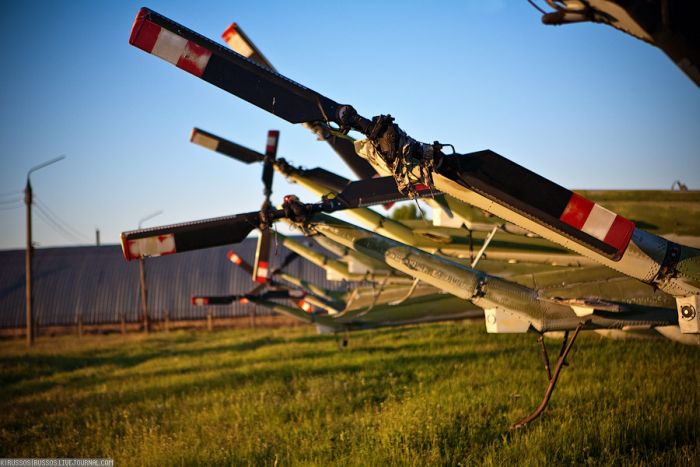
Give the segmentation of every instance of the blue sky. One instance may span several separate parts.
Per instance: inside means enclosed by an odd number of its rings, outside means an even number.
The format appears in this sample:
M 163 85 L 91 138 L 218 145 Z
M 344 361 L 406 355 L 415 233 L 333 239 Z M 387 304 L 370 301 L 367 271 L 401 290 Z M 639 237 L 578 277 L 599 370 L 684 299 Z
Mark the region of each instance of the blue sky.
M 64 153 L 67 159 L 33 174 L 32 184 L 43 209 L 77 232 L 70 235 L 55 229 L 38 214 L 34 219 L 34 239 L 41 246 L 91 244 L 97 226 L 105 243 L 117 243 L 120 231 L 133 229 L 141 218 L 157 210 L 165 211 L 146 225 L 155 225 L 256 210 L 261 202 L 260 168 L 235 163 L 187 142 L 193 125 L 262 151 L 268 128 L 281 130 L 279 155 L 307 167 L 319 166 L 351 176 L 336 156 L 301 127 L 288 124 L 128 44 L 129 31 L 139 6 L 147 6 L 217 41 L 230 22 L 237 21 L 281 73 L 339 102 L 353 104 L 363 116 L 390 113 L 415 139 L 453 143 L 458 152 L 491 149 L 569 188 L 668 188 L 678 178 L 694 189 L 700 188 L 700 91 L 661 51 L 609 27 L 589 23 L 550 28 L 541 24 L 539 14 L 525 1 L 473 1 L 432 3 L 413 1 L 343 3 L 339 2 L 164 2 L 34 2 L 5 5 L 0 20 L 4 63 L 0 93 L 0 249 L 24 247 L 24 210 L 19 200 L 28 168 Z M 310 202 L 314 196 L 276 179 L 273 200 L 293 192 Z

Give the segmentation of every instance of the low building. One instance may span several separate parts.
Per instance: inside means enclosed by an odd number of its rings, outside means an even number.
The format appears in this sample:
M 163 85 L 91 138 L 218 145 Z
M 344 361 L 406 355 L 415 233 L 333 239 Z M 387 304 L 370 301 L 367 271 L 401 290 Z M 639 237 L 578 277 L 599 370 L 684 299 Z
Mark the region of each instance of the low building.
M 33 268 L 34 321 L 38 327 L 75 325 L 79 320 L 86 325 L 93 325 L 125 322 L 134 323 L 142 320 L 139 284 L 139 269 L 137 261 L 125 262 L 119 245 L 70 247 L 35 249 Z M 251 312 L 253 305 L 234 304 L 224 306 L 204 307 L 191 305 L 191 295 L 224 295 L 248 292 L 255 285 L 247 273 L 229 261 L 226 254 L 230 247 L 219 247 L 145 260 L 150 320 L 161 321 L 167 316 L 172 321 L 205 319 L 208 309 L 213 309 L 215 318 L 246 316 Z M 0 328 L 23 328 L 25 324 L 25 250 L 8 250 L 0 252 Z M 306 261 L 297 259 L 286 268 L 286 272 L 329 288 L 337 288 L 339 284 L 326 282 L 324 270 Z M 257 239 L 251 237 L 235 247 L 235 251 L 248 262 L 253 263 Z M 271 262 L 273 270 L 290 252 L 281 245 L 275 245 L 273 240 Z M 268 310 L 258 307 L 256 313 L 260 315 L 273 314 Z

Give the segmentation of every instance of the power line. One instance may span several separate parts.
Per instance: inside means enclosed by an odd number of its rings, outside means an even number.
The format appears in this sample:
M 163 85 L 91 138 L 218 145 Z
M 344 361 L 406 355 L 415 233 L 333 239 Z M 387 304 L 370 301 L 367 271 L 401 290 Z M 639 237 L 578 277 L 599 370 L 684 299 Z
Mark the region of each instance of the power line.
M 43 207 L 39 205 L 35 205 L 38 211 L 36 212 L 42 215 L 44 220 L 51 223 L 55 228 L 59 229 L 66 234 L 70 236 L 72 241 L 76 243 L 80 243 L 84 241 L 80 236 L 68 229 L 63 225 L 59 222 L 54 219 Z
M 81 240 L 58 224 L 49 217 L 39 205 L 37 205 L 37 213 L 42 220 L 43 220 L 58 233 L 62 235 L 66 239 L 73 243 L 81 243 Z
M 62 227 L 60 224 L 58 224 L 46 214 L 40 206 L 36 206 L 38 210 L 37 213 L 41 219 L 45 222 L 57 232 L 61 234 L 65 238 L 71 241 L 71 242 L 80 243 L 79 239 L 70 232 Z
M 24 193 L 23 192 L 23 190 L 15 190 L 11 191 L 0 193 L 0 197 L 6 197 Z
M 10 204 L 13 203 L 22 202 L 23 199 L 21 197 L 17 197 L 19 198 L 15 198 L 6 200 L 0 200 L 0 205 Z
M 15 209 L 19 209 L 19 208 L 23 207 L 23 204 L 19 203 L 15 205 L 5 206 L 0 206 L 0 211 L 7 211 Z
M 43 208 L 45 214 L 50 217 L 59 225 L 64 229 L 70 232 L 75 236 L 83 239 L 83 241 L 88 241 L 87 237 L 79 231 L 71 226 L 68 222 L 65 221 L 52 210 L 40 199 L 35 195 L 34 197 L 36 208 Z

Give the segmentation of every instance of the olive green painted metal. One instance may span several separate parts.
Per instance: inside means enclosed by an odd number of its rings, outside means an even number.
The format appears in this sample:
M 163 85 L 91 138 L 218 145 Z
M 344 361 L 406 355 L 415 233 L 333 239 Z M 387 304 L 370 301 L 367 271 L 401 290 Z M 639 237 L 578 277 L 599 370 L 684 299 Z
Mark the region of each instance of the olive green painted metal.
M 341 299 L 343 295 L 342 292 L 327 290 L 307 280 L 302 279 L 287 273 L 282 272 L 277 274 L 277 278 L 295 287 L 308 290 L 316 296 L 328 301 L 333 301 Z
M 427 223 L 421 222 L 404 223 L 389 218 L 369 208 L 358 208 L 345 211 L 351 217 L 357 220 L 368 229 L 381 235 L 416 247 L 428 252 L 442 254 L 448 256 L 468 257 L 482 245 L 487 233 L 483 231 L 472 231 L 470 240 L 470 232 L 464 228 L 435 227 Z M 589 259 L 582 256 L 574 255 L 544 239 L 527 237 L 523 235 L 504 232 L 498 232 L 488 250 L 489 258 L 496 259 L 533 262 L 560 265 L 579 265 L 594 264 Z M 281 170 L 279 163 L 274 167 L 283 174 L 292 182 L 300 185 L 319 196 L 323 196 L 333 192 L 331 188 L 296 171 Z M 482 223 L 486 231 L 492 228 L 493 224 Z M 461 203 L 464 210 L 470 207 Z
M 681 249 L 680 257 L 690 259 L 700 255 L 700 251 L 691 247 L 670 242 L 663 238 L 636 228 L 632 236 L 632 240 L 621 258 L 616 261 L 608 258 L 586 247 L 567 238 L 546 226 L 526 217 L 504 205 L 499 204 L 434 172 L 433 177 L 436 188 L 466 202 L 487 210 L 550 240 L 613 269 L 647 283 L 652 283 L 671 295 L 681 297 L 700 293 L 699 283 L 700 277 L 693 276 L 694 270 L 686 271 L 686 275 L 665 275 L 661 267 L 669 250 L 676 245 Z
M 387 270 L 383 271 L 362 273 L 351 273 L 347 264 L 329 257 L 301 243 L 287 237 L 282 234 L 277 233 L 277 235 L 284 246 L 290 250 L 295 252 L 304 258 L 327 271 L 329 280 L 366 281 L 386 281 L 390 283 L 409 284 L 413 281 L 410 277 L 402 276 L 396 274 L 392 271 Z
M 541 296 L 537 290 L 512 281 L 497 277 L 422 251 L 418 249 L 380 236 L 329 216 L 317 215 L 307 224 L 310 230 L 328 237 L 337 242 L 373 257 L 402 272 L 462 299 L 470 301 L 483 309 L 498 309 L 527 322 L 531 328 L 540 332 L 574 329 L 582 320 L 570 303 L 547 296 Z M 626 326 L 646 326 L 650 327 L 677 324 L 675 310 L 656 306 L 637 305 L 633 303 L 599 304 L 587 303 L 591 309 L 585 329 L 608 328 L 622 329 Z M 607 309 L 595 311 L 602 306 Z
M 349 331 L 423 323 L 483 317 L 483 311 L 470 303 L 448 294 L 436 294 L 434 288 L 428 293 L 411 298 L 399 305 L 390 305 L 391 298 L 405 294 L 405 288 L 379 292 L 366 288 L 362 297 L 348 304 L 351 308 L 335 315 L 331 314 L 308 313 L 298 308 L 267 300 L 251 300 L 255 303 L 311 324 L 319 325 L 335 332 Z M 376 303 L 372 303 L 374 298 L 370 293 L 381 293 Z

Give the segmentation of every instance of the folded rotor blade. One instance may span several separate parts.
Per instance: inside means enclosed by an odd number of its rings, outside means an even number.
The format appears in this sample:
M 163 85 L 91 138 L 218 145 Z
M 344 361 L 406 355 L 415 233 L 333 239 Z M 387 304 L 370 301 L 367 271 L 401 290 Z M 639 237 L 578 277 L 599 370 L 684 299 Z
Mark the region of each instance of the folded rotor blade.
M 152 256 L 158 256 L 211 247 L 241 242 L 259 223 L 259 211 L 237 215 L 215 218 L 151 228 L 122 232 L 121 239 L 124 257 L 129 260 Z
M 240 299 L 241 295 L 230 295 L 226 296 L 192 296 L 191 301 L 192 305 L 198 306 L 215 305 L 227 305 L 236 302 Z
M 264 155 L 258 152 L 205 131 L 198 128 L 193 128 L 190 141 L 201 146 L 211 150 L 235 159 L 248 164 L 256 162 L 262 162 L 264 159 Z
M 256 264 L 262 265 L 252 272 L 253 280 L 259 284 L 249 293 L 253 294 L 257 293 L 267 284 L 277 284 L 273 277 L 280 272 L 294 260 L 298 257 L 298 254 L 294 252 L 290 252 L 285 258 L 280 266 L 270 272 L 269 267 L 269 262 L 258 261 Z M 266 244 L 269 250 L 270 241 L 269 239 Z M 267 267 L 267 271 L 261 270 Z M 266 231 L 269 236 L 269 229 Z M 264 272 L 268 276 L 263 276 Z M 264 240 L 260 240 L 260 242 L 264 242 Z M 268 259 L 269 257 L 269 251 L 268 253 Z
M 234 22 L 222 33 L 222 37 L 232 50 L 241 55 L 273 71 L 277 71 L 257 47 L 248 37 L 243 31 L 238 24 Z
M 267 137 L 266 152 L 265 151 L 262 179 L 264 186 L 264 194 L 268 202 L 272 191 L 272 184 L 274 173 L 274 164 L 276 160 L 277 151 L 279 139 L 279 131 L 275 130 L 270 130 Z
M 262 230 L 257 242 L 255 262 L 252 276 L 254 281 L 260 283 L 265 283 L 269 280 L 270 274 L 269 256 L 270 252 L 271 235 L 269 227 Z
M 280 271 L 287 267 L 292 262 L 296 259 L 299 258 L 299 254 L 295 252 L 291 251 L 285 258 L 278 268 L 277 267 L 273 273 L 276 273 L 275 274 Z
M 611 259 L 616 260 L 622 256 L 629 243 L 635 228 L 634 222 L 614 213 L 591 201 L 549 180 L 490 150 L 486 150 L 473 153 L 446 157 L 438 172 L 451 180 L 534 220 L 590 249 Z
M 266 300 L 273 299 L 303 299 L 307 294 L 300 290 L 293 290 L 283 289 L 281 290 L 273 290 L 265 292 L 261 294 L 253 293 L 218 296 L 192 296 L 191 301 L 192 305 L 198 306 L 217 305 L 228 305 L 236 302 L 240 302 L 244 303 L 258 299 Z
M 272 185 L 274 173 L 273 165 L 276 159 L 279 137 L 279 131 L 275 130 L 270 130 L 267 137 L 266 148 L 263 164 L 262 180 L 264 187 L 263 193 L 265 197 L 262 210 L 268 210 L 270 207 L 270 197 L 272 193 Z M 268 281 L 270 275 L 269 260 L 271 238 L 269 225 L 261 225 L 261 234 L 257 243 L 253 275 L 253 280 L 257 282 L 264 283 Z
M 299 171 L 301 175 L 327 187 L 337 193 L 341 192 L 350 182 L 350 180 L 319 167 L 311 169 L 300 169 Z
M 339 104 L 234 52 L 147 8 L 141 8 L 136 16 L 129 41 L 132 45 L 159 57 L 192 74 L 212 84 L 292 123 L 324 121 L 334 118 Z
M 259 295 L 258 298 L 263 299 L 297 299 L 305 297 L 306 294 L 303 291 L 294 289 L 284 289 L 280 290 L 271 290 Z
M 253 266 L 244 260 L 236 253 L 232 250 L 227 252 L 227 257 L 231 262 L 240 267 L 249 274 L 253 274 Z
M 345 204 L 347 208 L 355 208 L 401 201 L 410 199 L 408 195 L 403 193 L 398 190 L 394 178 L 390 176 L 382 177 L 351 182 L 336 196 Z M 423 185 L 416 185 L 416 195 L 419 197 L 432 197 L 442 194 Z
M 255 162 L 263 162 L 266 157 L 262 154 L 224 138 L 205 131 L 195 127 L 192 132 L 191 142 L 198 144 L 201 146 L 245 163 L 249 164 Z M 293 170 L 331 189 L 336 192 L 341 192 L 350 181 L 343 177 L 319 167 L 311 169 L 303 169 L 292 167 Z
M 345 135 L 339 135 L 334 132 L 323 121 L 309 127 L 319 138 L 327 142 L 333 149 L 350 168 L 358 178 L 362 179 L 371 178 L 377 175 L 375 169 L 364 159 L 357 155 L 354 146 L 353 139 Z M 273 71 L 277 72 L 273 65 L 267 59 L 258 48 L 236 23 L 233 23 L 223 32 L 222 37 L 232 50 L 257 63 Z

